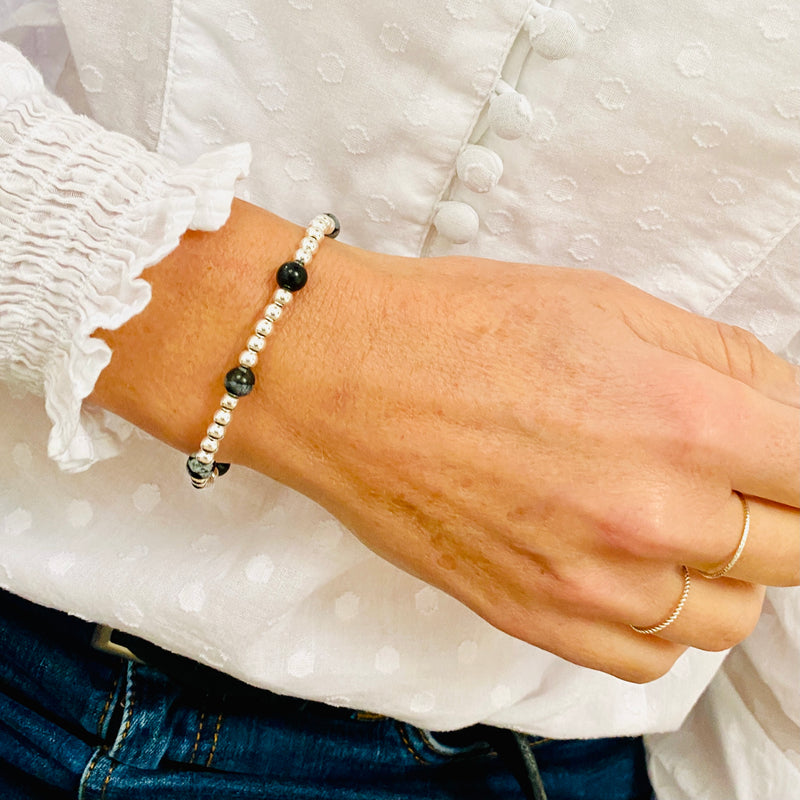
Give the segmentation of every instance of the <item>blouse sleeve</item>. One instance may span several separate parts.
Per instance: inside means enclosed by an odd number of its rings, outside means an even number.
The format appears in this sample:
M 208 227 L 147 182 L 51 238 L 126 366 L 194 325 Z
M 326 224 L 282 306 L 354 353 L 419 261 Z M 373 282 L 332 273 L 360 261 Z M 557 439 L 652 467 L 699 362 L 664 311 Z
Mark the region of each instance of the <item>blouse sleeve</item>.
M 42 396 L 52 425 L 47 452 L 64 470 L 79 471 L 118 452 L 126 429 L 112 414 L 83 405 L 112 354 L 107 344 L 91 335 L 97 328 L 116 329 L 148 305 L 151 288 L 141 276 L 144 269 L 160 261 L 175 248 L 186 229 L 216 230 L 228 219 L 236 181 L 249 169 L 250 149 L 245 143 L 208 153 L 186 167 L 147 150 L 130 138 L 104 129 L 90 119 L 72 113 L 64 102 L 46 90 L 37 71 L 11 46 L 0 42 L 0 380 Z

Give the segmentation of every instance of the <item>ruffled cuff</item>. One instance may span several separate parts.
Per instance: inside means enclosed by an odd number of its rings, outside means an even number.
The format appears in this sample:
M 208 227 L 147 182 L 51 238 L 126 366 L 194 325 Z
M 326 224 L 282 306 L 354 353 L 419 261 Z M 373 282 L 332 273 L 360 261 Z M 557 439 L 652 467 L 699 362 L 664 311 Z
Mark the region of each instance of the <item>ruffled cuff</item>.
M 0 379 L 44 396 L 52 426 L 47 452 L 64 470 L 81 471 L 96 461 L 117 454 L 130 428 L 108 413 L 82 406 L 111 357 L 109 346 L 91 335 L 98 329 L 116 329 L 142 310 L 150 299 L 150 285 L 140 277 L 144 269 L 160 261 L 175 248 L 186 229 L 217 230 L 229 216 L 236 180 L 248 173 L 250 146 L 236 145 L 208 153 L 187 167 L 148 151 L 129 137 L 106 131 L 91 120 L 75 115 L 44 89 L 36 72 L 15 60 L 13 84 L 0 77 L 0 233 L 3 243 L 0 256 Z

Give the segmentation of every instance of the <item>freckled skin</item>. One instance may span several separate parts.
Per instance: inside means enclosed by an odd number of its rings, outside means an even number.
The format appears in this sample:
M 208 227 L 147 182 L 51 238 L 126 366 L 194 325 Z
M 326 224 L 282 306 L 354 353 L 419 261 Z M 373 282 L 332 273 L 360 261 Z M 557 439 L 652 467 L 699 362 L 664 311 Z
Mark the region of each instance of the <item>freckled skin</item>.
M 638 682 L 663 675 L 688 645 L 717 650 L 745 638 L 759 617 L 764 585 L 800 584 L 800 468 L 795 447 L 800 437 L 800 391 L 794 370 L 746 333 L 679 310 L 601 273 L 461 258 L 399 259 L 325 240 L 314 260 L 307 286 L 285 310 L 259 359 L 255 391 L 241 400 L 220 451 L 220 459 L 252 467 L 306 494 L 327 508 L 379 555 L 457 598 L 498 628 L 567 659 Z M 227 225 L 217 233 L 188 233 L 177 250 L 145 274 L 154 289 L 151 305 L 119 330 L 99 332 L 115 351 L 92 399 L 188 454 L 196 449 L 220 396 L 222 377 L 232 368 L 274 288 L 274 270 L 295 251 L 303 230 L 238 200 Z M 742 524 L 742 507 L 732 488 L 749 495 L 755 534 L 728 579 L 702 580 L 695 571 L 723 565 L 735 549 Z M 659 636 L 640 636 L 629 625 L 650 626 L 666 618 L 682 593 L 682 564 L 693 571 L 691 595 L 679 619 Z

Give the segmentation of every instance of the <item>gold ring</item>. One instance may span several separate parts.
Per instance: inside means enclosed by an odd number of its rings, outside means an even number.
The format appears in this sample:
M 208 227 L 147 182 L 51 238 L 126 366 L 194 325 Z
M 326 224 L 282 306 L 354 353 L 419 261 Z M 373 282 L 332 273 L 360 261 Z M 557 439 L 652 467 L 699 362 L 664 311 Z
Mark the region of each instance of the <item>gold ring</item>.
M 742 530 L 738 544 L 734 553 L 727 563 L 721 568 L 715 571 L 706 572 L 702 570 L 698 570 L 702 576 L 708 579 L 716 579 L 725 576 L 734 566 L 738 561 L 744 549 L 749 534 L 751 519 L 750 507 L 747 498 L 743 496 L 740 492 L 736 491 L 735 492 L 742 502 L 744 514 L 744 521 Z
M 675 622 L 683 609 L 689 594 L 691 583 L 689 569 L 683 565 L 684 583 L 683 590 L 679 602 L 668 618 L 662 622 L 652 627 L 642 628 L 633 625 L 629 626 L 638 633 L 646 635 L 655 634 L 665 629 Z

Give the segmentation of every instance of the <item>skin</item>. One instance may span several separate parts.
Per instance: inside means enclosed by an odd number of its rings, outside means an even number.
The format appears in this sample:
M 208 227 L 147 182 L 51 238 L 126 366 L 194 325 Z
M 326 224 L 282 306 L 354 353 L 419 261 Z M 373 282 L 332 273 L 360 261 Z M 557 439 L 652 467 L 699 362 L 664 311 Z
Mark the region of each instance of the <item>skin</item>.
M 257 365 L 257 388 L 237 409 L 218 458 L 245 464 L 301 491 L 330 510 L 374 551 L 401 568 L 445 590 L 505 632 L 573 661 L 636 682 L 652 680 L 666 672 L 687 646 L 719 651 L 746 638 L 759 617 L 765 585 L 800 585 L 800 387 L 797 369 L 771 353 L 746 332 L 691 315 L 602 273 L 460 258 L 406 259 L 374 254 L 326 239 L 309 269 L 309 284 L 287 308 Z M 98 331 L 115 352 L 91 399 L 187 453 L 195 451 L 222 393 L 221 378 L 235 362 L 274 287 L 274 269 L 294 252 L 303 230 L 238 200 L 227 225 L 217 233 L 188 233 L 175 253 L 145 273 L 154 293 L 148 308 L 116 331 Z M 709 581 L 697 573 L 724 565 L 736 548 L 742 526 L 742 506 L 733 489 L 750 497 L 752 529 L 742 558 L 727 577 Z M 678 621 L 658 635 L 638 635 L 629 625 L 652 626 L 669 616 L 683 590 L 682 564 L 692 571 L 691 593 Z

